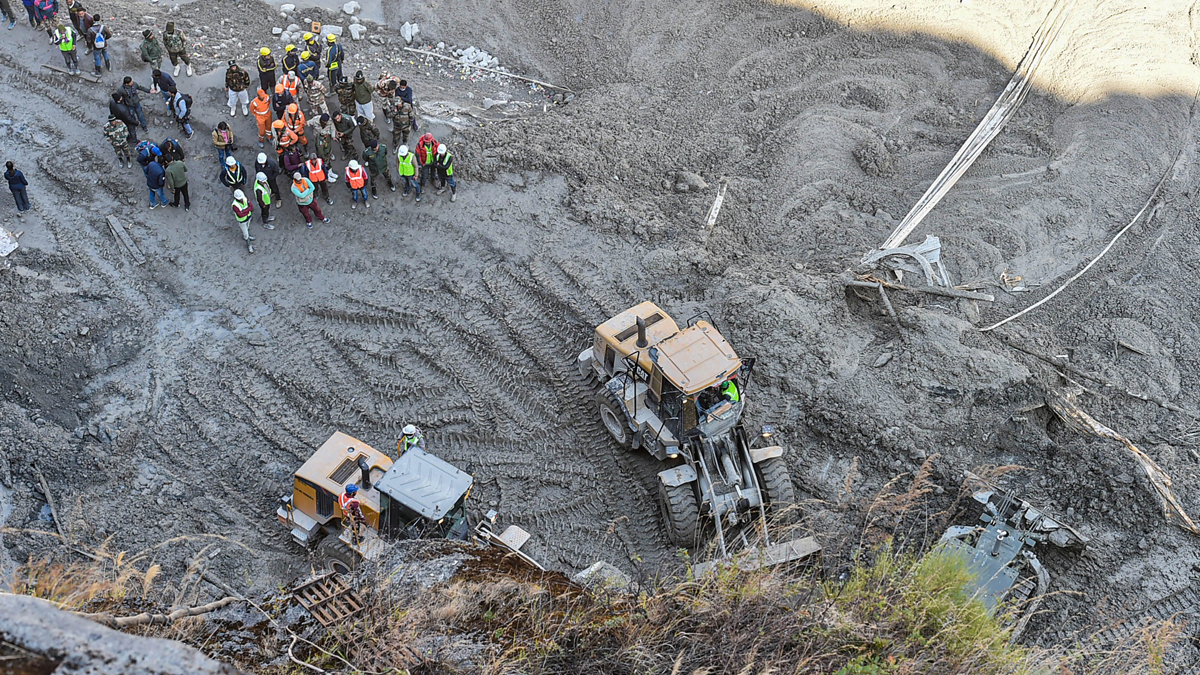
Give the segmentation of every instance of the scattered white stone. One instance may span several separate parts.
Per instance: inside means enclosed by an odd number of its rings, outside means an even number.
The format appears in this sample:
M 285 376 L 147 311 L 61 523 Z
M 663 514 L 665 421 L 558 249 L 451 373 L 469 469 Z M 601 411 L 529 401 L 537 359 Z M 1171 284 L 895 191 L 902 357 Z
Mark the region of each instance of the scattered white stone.
M 444 42 L 441 42 L 437 43 L 437 49 L 440 50 L 444 50 L 445 48 L 445 44 Z
M 280 42 L 285 45 L 292 42 L 292 34 L 285 32 L 280 35 Z
M 349 27 L 352 39 L 356 41 L 362 39 L 366 33 L 366 27 L 360 24 L 351 24 Z
M 501 102 L 494 100 L 490 98 L 484 98 L 482 106 L 484 110 L 489 110 L 493 107 Z
M 349 15 L 353 15 L 361 10 L 361 5 L 355 0 L 351 0 L 342 5 L 342 10 L 345 14 Z
M 277 36 L 282 34 L 284 32 L 282 28 L 278 27 L 274 27 L 272 30 L 272 34 Z
M 285 3 L 280 6 L 280 11 L 286 14 L 290 14 L 295 11 L 297 5 L 290 3 Z
M 419 26 L 414 23 L 406 22 L 401 26 L 400 31 L 402 36 L 408 44 L 412 43 L 414 38 L 419 32 Z
M 301 31 L 301 27 L 297 24 L 293 23 L 287 26 L 286 31 L 290 33 L 297 33 Z
M 361 23 L 360 19 L 356 16 L 354 16 L 349 19 L 349 23 L 352 24 L 359 24 Z

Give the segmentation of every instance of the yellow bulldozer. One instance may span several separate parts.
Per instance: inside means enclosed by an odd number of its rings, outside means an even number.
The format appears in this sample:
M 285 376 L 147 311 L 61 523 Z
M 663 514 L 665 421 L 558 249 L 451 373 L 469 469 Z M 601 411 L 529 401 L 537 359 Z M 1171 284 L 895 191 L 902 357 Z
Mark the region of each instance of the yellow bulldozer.
M 299 545 L 315 550 L 320 566 L 330 571 L 348 573 L 363 559 L 377 558 L 390 540 L 437 537 L 466 541 L 471 533 L 467 520 L 465 503 L 473 484 L 473 477 L 419 447 L 411 447 L 394 460 L 363 442 L 337 431 L 295 472 L 292 494 L 281 497 L 277 517 Z M 355 484 L 364 522 L 357 524 L 342 509 L 339 499 L 349 484 Z
M 666 465 L 657 473 L 659 501 L 669 540 L 678 547 L 697 548 L 705 523 L 711 523 L 721 559 L 738 550 L 748 550 L 753 567 L 796 560 L 820 550 L 811 538 L 773 544 L 768 530 L 768 515 L 788 518 L 795 508 L 794 488 L 781 445 L 756 445 L 772 436 L 769 425 L 751 437 L 742 421 L 755 360 L 740 357 L 708 318 L 696 315 L 682 328 L 664 311 L 651 302 L 642 302 L 596 326 L 592 345 L 578 355 L 577 364 L 582 376 L 597 384 L 596 405 L 602 425 L 621 447 L 645 450 Z

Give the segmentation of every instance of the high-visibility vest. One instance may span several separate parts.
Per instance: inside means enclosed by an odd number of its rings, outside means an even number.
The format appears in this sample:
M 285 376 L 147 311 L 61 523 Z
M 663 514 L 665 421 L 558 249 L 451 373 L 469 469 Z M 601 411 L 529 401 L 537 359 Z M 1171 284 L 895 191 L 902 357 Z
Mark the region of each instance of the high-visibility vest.
M 453 160 L 452 155 L 449 151 L 444 155 L 435 155 L 434 163 L 435 167 L 443 171 L 447 177 L 453 176 Z
M 740 401 L 740 393 L 737 384 L 731 380 L 722 384 L 721 389 L 722 395 L 728 396 L 733 403 L 736 403 Z
M 325 180 L 326 176 L 322 161 L 318 158 L 317 160 L 310 160 L 305 163 L 308 173 L 309 179 L 315 183 L 320 182 Z
M 410 151 L 407 156 L 399 157 L 398 155 L 398 172 L 401 177 L 415 176 L 416 172 L 416 166 L 415 168 L 416 159 L 415 155 Z
M 285 91 L 292 95 L 293 99 L 297 98 L 299 83 L 299 78 L 294 76 L 288 75 L 283 78 L 281 82 L 283 84 Z
M 348 493 L 343 492 L 338 499 L 340 509 L 341 509 L 344 515 L 348 515 L 351 509 L 351 503 L 358 505 L 361 509 L 361 504 L 357 498 L 348 494 Z
M 240 222 L 245 222 L 250 219 L 252 212 L 249 208 L 249 204 L 247 200 L 244 199 L 239 202 L 239 201 L 235 199 L 232 204 L 234 210 L 235 218 Z M 245 211 L 245 216 L 239 215 L 238 211 Z
M 254 188 L 255 194 L 260 203 L 268 207 L 271 204 L 270 189 L 268 185 L 260 182 L 256 182 Z
M 285 126 L 298 135 L 296 136 L 302 135 L 306 121 L 302 112 L 298 111 L 294 116 L 289 113 L 285 113 L 284 118 Z
M 59 34 L 60 40 L 60 50 L 64 52 L 73 51 L 75 48 L 75 32 L 69 27 L 64 27 L 63 33 Z
M 356 189 L 360 189 L 365 185 L 366 177 L 366 172 L 361 166 L 356 172 L 347 168 L 346 173 L 346 177 L 351 188 Z

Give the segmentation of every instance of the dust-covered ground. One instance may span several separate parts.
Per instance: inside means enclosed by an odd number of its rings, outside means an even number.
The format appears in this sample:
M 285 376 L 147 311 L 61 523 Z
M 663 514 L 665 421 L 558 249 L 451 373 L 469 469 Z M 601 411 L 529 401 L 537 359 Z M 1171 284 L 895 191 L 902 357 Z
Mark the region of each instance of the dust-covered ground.
M 123 48 L 103 86 L 69 80 L 39 67 L 61 57 L 26 26 L 0 35 L 0 150 L 26 171 L 36 211 L 19 222 L 7 201 L 0 209 L 5 227 L 26 232 L 0 279 L 0 516 L 11 507 L 4 549 L 16 561 L 54 544 L 32 462 L 37 461 L 77 542 L 137 551 L 153 545 L 161 563 L 179 568 L 207 543 L 221 550 L 210 564 L 228 578 L 265 585 L 288 579 L 309 565 L 272 515 L 295 467 L 335 429 L 389 449 L 405 422 L 424 428 L 431 451 L 476 471 L 475 511 L 493 508 L 534 534 L 528 552 L 565 572 L 602 560 L 650 574 L 674 563 L 654 501 L 653 462 L 615 449 L 594 417 L 591 392 L 573 367 L 596 322 L 640 300 L 655 300 L 678 318 L 709 310 L 742 355 L 758 356 L 749 422 L 777 425 L 799 490 L 842 534 L 863 523 L 862 500 L 932 456 L 938 485 L 953 494 L 967 469 L 1020 464 L 1005 483 L 1093 537 L 1085 554 L 1047 556 L 1055 593 L 1026 639 L 1044 643 L 1142 611 L 1152 601 L 1189 588 L 1200 558 L 1197 539 L 1166 520 L 1146 481 L 1120 446 L 1069 432 L 1042 404 L 1046 387 L 1070 386 L 1052 368 L 975 329 L 1036 301 L 1086 262 L 1141 208 L 1181 147 L 1184 155 L 1166 182 L 1162 204 L 1069 291 L 1005 329 L 1004 335 L 1129 390 L 1172 402 L 1183 414 L 1085 382 L 1082 406 L 1135 441 L 1172 475 L 1183 507 L 1197 515 L 1197 345 L 1190 274 L 1197 265 L 1192 95 L 1114 95 L 1076 105 L 1037 92 L 910 240 L 937 233 L 953 280 L 988 286 L 994 305 L 895 293 L 902 336 L 876 303 L 846 291 L 838 276 L 886 236 L 957 149 L 1008 81 L 1011 72 L 976 47 L 927 35 L 856 31 L 818 12 L 748 0 L 614 2 L 474 0 L 450 4 L 384 0 L 385 45 L 347 41 L 349 70 L 390 68 L 411 80 L 422 103 L 451 102 L 476 115 L 425 123 L 457 151 L 458 202 L 430 196 L 418 205 L 386 191 L 367 215 L 339 189 L 329 224 L 306 230 L 288 197 L 271 233 L 254 226 L 257 254 L 240 245 L 208 138 L 212 125 L 224 118 L 223 59 L 252 53 L 282 21 L 267 6 L 219 0 L 168 8 L 117 0 L 101 5 L 125 36 L 166 20 L 228 40 L 228 56 L 197 58 L 197 77 L 177 80 L 197 97 L 196 137 L 186 142 L 193 210 L 148 210 L 141 172 L 115 168 L 101 130 L 108 93 L 126 71 L 145 84 L 149 73 Z M 562 106 L 515 82 L 460 76 L 401 57 L 396 26 L 413 19 L 422 25 L 421 41 L 485 47 L 513 70 L 573 88 L 577 96 Z M 102 223 L 110 212 L 128 223 L 148 262 L 134 265 Z M 723 176 L 731 182 L 723 210 L 711 234 L 699 227 Z M 155 96 L 145 95 L 153 137 L 176 136 Z M 238 115 L 239 160 L 253 162 L 252 123 Z M 529 104 L 486 114 L 477 102 L 503 93 Z M 1029 292 L 1011 292 L 1000 274 L 1021 275 Z M 1083 29 L 1059 40 L 1089 40 Z

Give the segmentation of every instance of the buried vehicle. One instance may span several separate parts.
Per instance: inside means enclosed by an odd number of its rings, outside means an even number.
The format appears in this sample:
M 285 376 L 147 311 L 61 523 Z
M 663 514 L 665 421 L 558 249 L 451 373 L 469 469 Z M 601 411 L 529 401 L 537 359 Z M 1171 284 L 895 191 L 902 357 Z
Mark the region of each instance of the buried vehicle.
M 276 513 L 280 522 L 290 528 L 293 539 L 302 546 L 315 549 L 321 566 L 331 571 L 346 572 L 356 567 L 360 559 L 377 557 L 390 540 L 420 538 L 468 539 L 470 531 L 466 516 L 465 502 L 473 484 L 473 477 L 419 447 L 410 448 L 395 461 L 366 444 L 344 433 L 336 432 L 295 472 L 292 494 L 282 497 Z M 348 514 L 343 512 L 339 499 L 348 485 L 357 482 L 359 488 L 356 495 L 363 517 L 362 525 L 356 525 Z
M 973 498 L 985 507 L 978 526 L 950 526 L 938 542 L 942 551 L 962 559 L 972 577 L 965 590 L 969 595 L 980 600 L 991 614 L 1004 613 L 1011 626 L 1011 640 L 1016 640 L 1031 617 L 1036 613 L 1049 585 L 1049 575 L 1037 557 L 1036 548 L 1047 543 L 1063 549 L 1082 550 L 1090 540 L 1068 526 L 1048 516 L 1029 503 L 1009 493 L 997 490 L 985 489 L 974 493 Z
M 758 522 L 766 548 L 758 552 L 758 565 L 789 561 L 816 552 L 810 539 L 802 547 L 791 543 L 772 546 L 766 527 L 767 515 L 787 517 L 795 502 L 792 480 L 780 446 L 753 447 L 760 435 L 750 438 L 741 420 L 746 404 L 745 393 L 755 360 L 740 358 L 711 322 L 694 316 L 682 330 L 671 317 L 651 302 L 642 302 L 596 327 L 593 344 L 577 356 L 580 374 L 599 385 L 596 398 L 600 420 L 613 439 L 624 448 L 643 449 L 668 466 L 658 473 L 659 500 L 669 538 L 674 545 L 690 549 L 699 543 L 703 517 L 712 523 L 721 558 L 730 554 L 727 539 L 747 549 L 751 548 L 746 530 Z M 761 438 L 770 437 L 771 429 L 765 426 Z

